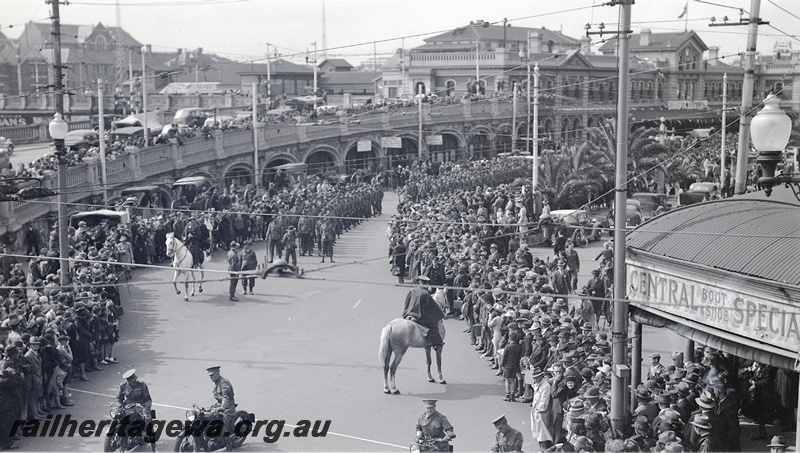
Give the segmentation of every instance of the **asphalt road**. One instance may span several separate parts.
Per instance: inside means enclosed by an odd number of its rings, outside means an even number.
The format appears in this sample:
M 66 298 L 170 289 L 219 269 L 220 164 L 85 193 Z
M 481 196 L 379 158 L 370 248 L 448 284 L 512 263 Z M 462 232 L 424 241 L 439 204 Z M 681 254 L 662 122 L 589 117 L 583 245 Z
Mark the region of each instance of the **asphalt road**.
M 415 420 L 424 410 L 421 399 L 439 399 L 438 409 L 449 418 L 458 436 L 453 443 L 456 451 L 487 451 L 495 437 L 491 420 L 502 413 L 526 438 L 525 450 L 535 450 L 535 443 L 530 440 L 529 405 L 503 402 L 503 382 L 471 346 L 462 321 L 447 319 L 443 366 L 447 385 L 426 382 L 424 351 L 410 349 L 398 370 L 397 383 L 402 395 L 385 395 L 382 391 L 382 367 L 377 354 L 381 327 L 400 315 L 408 287 L 396 286 L 387 260 L 386 221 L 394 211 L 396 194 L 386 193 L 384 214 L 344 234 L 335 244 L 336 263 L 321 264 L 318 257 L 299 257 L 300 266 L 306 269 L 306 279 L 270 277 L 256 282 L 256 295 L 241 296 L 239 302 L 228 301 L 225 252 L 216 252 L 206 268 L 220 272 L 206 273 L 204 290 L 186 302 L 172 291 L 170 269 L 141 269 L 134 271 L 134 279 L 122 288 L 125 314 L 121 321 L 121 338 L 114 352 L 121 364 L 106 366 L 104 371 L 90 373 L 91 382 L 73 382 L 75 406 L 68 411 L 75 420 L 100 420 L 108 418 L 108 408 L 127 369 L 134 367 L 150 389 L 158 419 L 183 420 L 185 410 L 193 403 L 207 406 L 213 403 L 212 384 L 205 370 L 208 366 L 221 365 L 221 374 L 232 382 L 239 407 L 255 413 L 260 420 L 285 420 L 288 427 L 302 420 L 331 420 L 327 437 L 282 437 L 275 443 L 265 443 L 261 437 L 248 439 L 240 451 L 402 451 L 413 441 Z M 22 439 L 19 446 L 30 451 L 101 451 L 103 437 L 81 438 L 53 438 Z M 669 332 L 645 328 L 644 354 L 683 350 L 683 340 Z M 587 280 L 602 243 L 591 243 L 588 248 L 578 250 L 583 263 L 579 285 Z M 173 440 L 163 436 L 157 445 L 161 451 L 171 451 Z M 254 245 L 261 263 L 264 258 L 264 243 Z M 535 252 L 546 258 L 553 251 L 542 247 Z

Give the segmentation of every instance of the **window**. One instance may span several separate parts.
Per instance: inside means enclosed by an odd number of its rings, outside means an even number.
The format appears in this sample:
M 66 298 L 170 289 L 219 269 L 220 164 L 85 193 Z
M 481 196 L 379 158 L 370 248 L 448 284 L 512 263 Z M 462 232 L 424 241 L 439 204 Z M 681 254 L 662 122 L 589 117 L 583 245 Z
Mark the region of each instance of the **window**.
M 95 38 L 94 42 L 94 46 L 95 50 L 103 50 L 101 51 L 107 50 L 107 42 L 104 36 L 100 35 Z

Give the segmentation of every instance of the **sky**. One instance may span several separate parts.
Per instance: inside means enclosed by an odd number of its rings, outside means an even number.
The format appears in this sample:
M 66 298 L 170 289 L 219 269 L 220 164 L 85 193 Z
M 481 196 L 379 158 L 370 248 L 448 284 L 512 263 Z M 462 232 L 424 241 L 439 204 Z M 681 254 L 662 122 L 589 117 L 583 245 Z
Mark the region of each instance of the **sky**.
M 411 48 L 422 44 L 424 38 L 481 20 L 495 23 L 507 18 L 511 26 L 540 27 L 557 30 L 576 38 L 584 36 L 584 25 L 591 22 L 593 32 L 602 21 L 608 31 L 616 31 L 620 7 L 602 5 L 602 0 L 508 0 L 497 2 L 482 0 L 129 0 L 120 0 L 118 9 L 114 0 L 70 0 L 68 5 L 61 5 L 62 23 L 77 25 L 120 25 L 139 42 L 152 45 L 153 51 L 165 52 L 202 47 L 205 53 L 215 53 L 240 61 L 264 62 L 267 51 L 303 63 L 306 50 L 312 52 L 316 41 L 321 62 L 325 42 L 329 58 L 344 58 L 355 65 L 376 53 L 378 58 L 390 56 L 399 47 Z M 632 31 L 637 32 L 649 27 L 653 33 L 683 31 L 686 26 L 699 34 L 708 47 L 720 46 L 720 55 L 733 55 L 745 51 L 747 35 L 747 26 L 709 27 L 710 17 L 716 17 L 719 24 L 726 15 L 733 22 L 739 22 L 739 8 L 744 8 L 747 19 L 752 0 L 718 0 L 714 2 L 691 0 L 637 0 L 632 9 Z M 771 24 L 759 27 L 758 52 L 771 53 L 776 40 L 790 41 L 793 49 L 800 49 L 800 13 L 796 8 L 798 0 L 762 0 L 760 17 Z M 49 21 L 50 5 L 43 0 L 0 0 L 0 32 L 11 38 L 18 37 L 27 21 L 44 22 Z M 323 2 L 326 20 L 325 35 L 323 40 Z M 686 6 L 687 16 L 679 18 Z

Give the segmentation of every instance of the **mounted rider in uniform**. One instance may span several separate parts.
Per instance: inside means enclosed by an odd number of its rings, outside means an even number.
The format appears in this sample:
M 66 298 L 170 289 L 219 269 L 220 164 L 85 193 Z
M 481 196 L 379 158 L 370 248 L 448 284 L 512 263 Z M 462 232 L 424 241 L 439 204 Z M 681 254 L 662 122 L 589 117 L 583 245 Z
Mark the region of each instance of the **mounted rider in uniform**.
M 203 264 L 204 260 L 204 252 L 210 248 L 210 235 L 208 230 L 204 223 L 199 218 L 199 213 L 193 213 L 191 218 L 187 223 L 184 230 L 184 242 L 192 254 L 193 258 L 193 262 L 197 265 Z
M 425 275 L 420 275 L 413 280 L 421 286 L 415 287 L 407 294 L 402 318 L 408 319 L 421 325 L 428 329 L 425 339 L 432 346 L 442 346 L 444 343 L 438 328 L 438 324 L 445 316 L 441 308 L 435 301 L 430 293 L 430 289 L 421 285 L 427 284 L 431 279 Z

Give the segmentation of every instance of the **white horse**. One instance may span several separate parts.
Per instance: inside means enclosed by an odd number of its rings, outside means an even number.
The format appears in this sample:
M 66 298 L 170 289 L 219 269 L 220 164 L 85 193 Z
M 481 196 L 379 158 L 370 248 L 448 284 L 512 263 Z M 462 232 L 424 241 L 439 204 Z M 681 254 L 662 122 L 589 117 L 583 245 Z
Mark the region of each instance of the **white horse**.
M 168 257 L 173 257 L 173 261 L 172 265 L 175 269 L 173 280 L 173 285 L 177 294 L 182 294 L 178 288 L 176 283 L 179 275 L 185 275 L 184 283 L 185 287 L 185 291 L 184 300 L 189 301 L 189 280 L 191 275 L 192 288 L 191 295 L 195 296 L 195 278 L 194 269 L 200 269 L 199 293 L 204 291 L 202 286 L 204 275 L 202 263 L 195 264 L 193 258 L 192 254 L 186 245 L 175 237 L 173 233 L 167 233 L 166 238 L 166 253 Z

